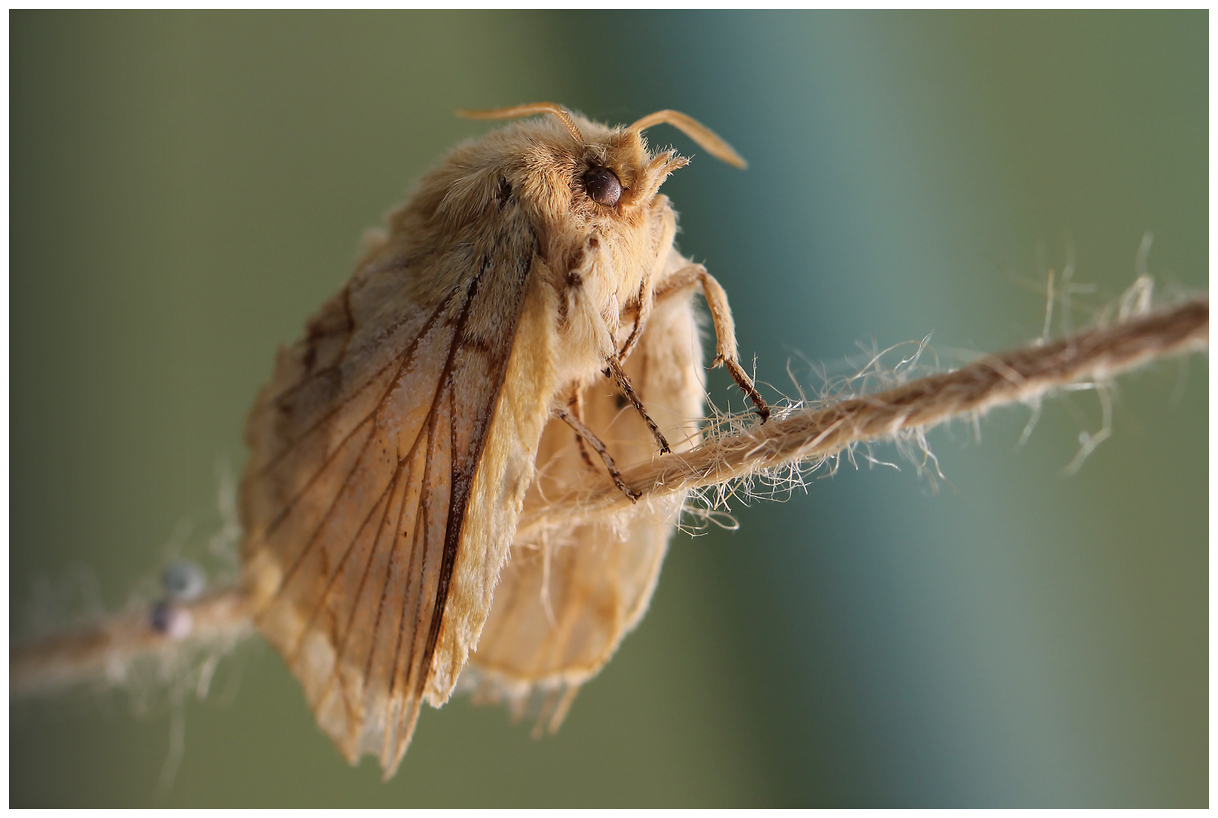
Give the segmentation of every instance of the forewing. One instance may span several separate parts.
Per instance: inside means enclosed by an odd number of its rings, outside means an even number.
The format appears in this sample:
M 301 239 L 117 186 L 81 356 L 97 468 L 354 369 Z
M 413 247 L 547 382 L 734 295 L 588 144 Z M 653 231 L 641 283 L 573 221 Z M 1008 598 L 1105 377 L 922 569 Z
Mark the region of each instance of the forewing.
M 435 704 L 445 699 L 483 622 L 519 508 L 523 487 L 494 511 L 494 519 L 467 526 L 472 495 L 487 492 L 479 468 L 501 474 L 510 466 L 529 472 L 540 424 L 530 443 L 494 427 L 505 381 L 521 379 L 509 372 L 521 316 L 525 310 L 536 247 L 528 231 L 502 232 L 477 255 L 471 242 L 418 261 L 387 252 L 360 271 L 309 325 L 305 339 L 280 353 L 274 377 L 253 409 L 246 432 L 253 453 L 242 486 L 245 572 L 258 626 L 300 680 L 319 723 L 352 763 L 365 753 L 375 753 L 391 775 L 409 741 L 425 694 Z M 447 283 L 447 289 L 419 296 L 419 275 Z M 445 667 L 445 679 L 438 685 L 432 668 Z M 463 601 L 456 611 L 449 601 L 454 595 Z M 488 458 L 487 442 L 499 440 Z

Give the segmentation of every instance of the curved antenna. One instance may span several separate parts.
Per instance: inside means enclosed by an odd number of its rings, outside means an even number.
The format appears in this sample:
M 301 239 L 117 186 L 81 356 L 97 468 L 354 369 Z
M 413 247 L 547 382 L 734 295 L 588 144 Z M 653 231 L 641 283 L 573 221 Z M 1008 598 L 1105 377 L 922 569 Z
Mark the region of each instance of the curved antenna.
M 570 113 L 562 106 L 555 103 L 543 102 L 537 102 L 502 108 L 483 110 L 456 110 L 456 115 L 465 118 L 483 120 L 506 119 L 517 118 L 540 113 L 551 114 L 557 117 L 574 137 L 583 145 L 584 140 L 578 127 Z
M 747 168 L 747 162 L 727 143 L 708 128 L 687 115 L 674 110 L 662 110 L 644 117 L 630 126 L 627 130 L 640 132 L 654 125 L 663 123 L 672 125 L 680 130 L 713 156 L 726 163 L 742 169 Z

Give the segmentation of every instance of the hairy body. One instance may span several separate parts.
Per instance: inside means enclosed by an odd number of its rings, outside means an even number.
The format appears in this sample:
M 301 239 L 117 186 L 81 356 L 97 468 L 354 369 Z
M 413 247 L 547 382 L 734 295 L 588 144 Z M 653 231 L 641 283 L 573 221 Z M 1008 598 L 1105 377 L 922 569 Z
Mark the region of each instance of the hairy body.
M 258 626 L 300 680 L 319 723 L 350 761 L 372 752 L 391 776 L 407 747 L 424 700 L 437 707 L 449 698 L 473 650 L 484 691 L 519 702 L 532 689 L 572 690 L 598 670 L 646 607 L 680 501 L 642 504 L 616 533 L 575 526 L 553 538 L 567 549 L 555 561 L 547 543 L 519 543 L 542 551 L 541 580 L 522 556 L 503 576 L 501 599 L 521 599 L 534 585 L 550 634 L 539 634 L 535 606 L 492 607 L 524 502 L 544 503 L 545 479 L 581 482 L 612 479 L 632 499 L 609 450 L 639 459 L 672 437 L 688 446 L 701 412 L 701 377 L 690 290 L 700 283 L 716 327 L 716 364 L 725 363 L 765 417 L 768 411 L 738 364 L 727 297 L 702 266 L 690 264 L 674 250 L 675 214 L 659 187 L 670 172 L 688 162 L 671 151 L 650 154 L 641 130 L 660 121 L 675 124 L 720 158 L 740 161 L 726 144 L 684 115 L 662 111 L 628 128 L 608 128 L 543 104 L 492 112 L 496 116 L 548 113 L 555 117 L 514 123 L 453 151 L 426 177 L 363 256 L 348 284 L 309 322 L 304 339 L 280 351 L 273 378 L 258 397 L 245 433 L 252 452 L 241 490 L 245 575 Z M 617 414 L 614 385 L 638 411 L 628 419 Z M 603 443 L 596 434 L 619 427 L 625 439 Z M 643 406 L 655 398 L 664 429 Z M 552 588 L 563 587 L 560 624 Z M 580 625 L 604 617 L 599 635 Z M 553 583 L 556 563 L 567 585 Z

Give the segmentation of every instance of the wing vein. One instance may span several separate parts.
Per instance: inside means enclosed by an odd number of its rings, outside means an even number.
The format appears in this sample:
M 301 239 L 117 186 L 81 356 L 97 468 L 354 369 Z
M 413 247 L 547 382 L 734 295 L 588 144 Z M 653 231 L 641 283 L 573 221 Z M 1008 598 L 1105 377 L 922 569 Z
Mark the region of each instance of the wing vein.
M 352 603 L 347 624 L 343 632 L 336 656 L 335 663 L 323 693 L 327 693 L 338 676 L 338 671 L 344 659 L 355 617 L 359 609 L 359 601 L 363 597 L 371 567 L 374 561 L 380 537 L 378 533 L 361 576 L 360 583 Z M 402 499 L 399 505 L 398 513 L 393 528 L 393 535 L 390 540 L 391 544 L 390 569 L 392 568 L 397 547 L 397 536 L 406 504 L 408 491 L 403 491 Z M 415 456 L 419 443 L 425 439 L 422 435 L 418 435 L 406 457 L 400 460 L 398 468 L 395 473 L 394 482 L 400 477 L 406 467 Z M 375 636 L 380 618 L 379 614 L 372 632 Z M 383 608 L 385 588 L 382 592 L 381 606 Z M 365 673 L 365 687 L 367 677 L 370 667 Z M 391 569 L 386 575 L 387 579 L 391 574 Z M 319 701 L 324 699 L 324 695 L 319 697 Z M 372 651 L 370 651 L 370 664 Z
M 375 423 L 355 460 L 354 464 L 335 493 L 334 497 L 302 551 L 284 577 L 275 596 L 268 604 L 268 608 L 288 585 L 298 569 L 318 541 L 319 534 L 324 528 L 343 493 L 348 486 L 352 476 L 362 463 L 365 450 L 375 435 L 379 423 Z M 403 354 L 402 364 L 395 376 L 389 383 L 374 409 L 352 431 L 326 460 L 302 490 L 292 498 L 289 504 L 268 529 L 268 540 L 275 527 L 285 519 L 292 506 L 305 494 L 310 486 L 316 481 L 353 435 L 356 430 L 374 418 L 379 421 L 378 415 L 384 409 L 384 401 L 398 383 L 409 357 Z
M 429 520 L 428 505 L 423 502 L 431 471 L 432 461 L 426 454 L 430 446 L 435 427 L 435 403 L 429 420 L 421 488 L 415 512 L 415 530 L 411 540 L 411 549 L 408 564 L 408 577 L 419 576 L 419 585 L 415 603 L 416 615 L 423 595 L 423 579 L 426 562 L 426 547 L 418 548 L 421 538 L 425 537 Z M 388 758 L 388 744 L 391 733 L 392 711 L 398 674 L 398 664 L 406 626 L 405 622 L 408 599 L 403 600 L 393 659 L 389 666 L 390 672 L 390 683 L 386 698 L 385 731 L 382 758 Z M 380 615 L 385 605 L 385 595 L 388 585 L 388 579 L 382 590 L 382 595 L 378 609 L 378 630 Z M 416 553 L 420 553 L 420 569 L 417 573 L 412 570 Z M 371 652 L 366 674 L 371 672 Z
M 420 342 L 431 330 L 458 291 L 453 290 L 441 303 L 424 324 L 421 330 L 402 353 L 388 361 L 373 373 L 349 395 L 337 402 L 336 405 L 291 441 L 285 443 L 283 449 L 268 461 L 256 474 L 261 477 L 268 472 L 293 450 L 297 445 L 309 437 L 342 410 L 357 396 L 377 380 L 379 375 L 398 362 L 400 368 L 382 396 L 381 401 L 387 395 L 416 351 Z M 336 367 L 331 367 L 316 373 L 270 401 L 277 404 L 289 392 L 303 385 L 308 380 Z M 379 404 L 369 415 L 373 414 L 379 409 Z
M 459 470 L 454 467 L 450 487 L 450 499 L 438 586 L 427 638 L 420 666 L 428 669 L 432 663 L 445 609 L 466 512 L 469 494 L 486 439 L 491 417 L 496 410 L 504 379 L 500 377 L 493 380 L 494 388 L 487 402 L 488 411 L 475 419 L 475 432 L 471 435 L 470 448 Z M 510 341 L 497 364 L 497 368 L 502 372 L 514 346 L 516 330 L 520 319 L 520 309 L 511 310 L 512 322 L 505 335 Z M 462 314 L 458 332 L 463 331 L 471 304 L 481 279 L 480 275 L 470 284 L 470 295 Z M 417 682 L 416 695 L 421 697 L 425 688 L 428 674 L 421 673 Z M 451 373 L 452 355 L 445 368 L 445 380 L 451 390 Z M 525 276 L 531 264 L 531 256 L 524 270 Z M 449 431 L 453 436 L 454 449 L 456 428 Z M 523 298 L 523 287 L 519 295 Z
M 347 544 L 342 557 L 337 564 L 333 573 L 328 575 L 327 584 L 320 598 L 314 607 L 295 646 L 285 654 L 289 664 L 294 663 L 305 637 L 310 632 L 319 613 L 328 601 L 335 584 L 352 552 L 359 537 L 380 507 L 384 506 L 372 546 L 374 552 L 383 531 L 385 521 L 388 517 L 390 506 L 389 500 L 396 489 L 397 482 L 401 472 L 401 463 L 399 463 L 386 487 L 380 494 Z

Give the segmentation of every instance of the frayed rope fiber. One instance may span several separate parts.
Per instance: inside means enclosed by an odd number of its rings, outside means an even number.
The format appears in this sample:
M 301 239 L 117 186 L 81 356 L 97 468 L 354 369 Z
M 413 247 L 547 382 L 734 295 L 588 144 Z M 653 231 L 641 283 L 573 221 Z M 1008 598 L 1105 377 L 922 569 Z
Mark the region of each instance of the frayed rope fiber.
M 662 456 L 622 472 L 625 482 L 645 497 L 658 497 L 691 489 L 720 485 L 800 461 L 826 459 L 857 443 L 893 438 L 909 430 L 927 430 L 956 417 L 982 414 L 998 405 L 1034 402 L 1058 388 L 1083 381 L 1103 381 L 1158 359 L 1208 349 L 1208 299 L 1207 295 L 1106 327 L 1098 327 L 1051 342 L 1036 344 L 985 357 L 956 370 L 919 379 L 890 390 L 848 399 L 818 410 L 799 408 L 778 410 L 770 422 L 725 438 L 712 439 L 689 451 Z M 521 521 L 518 535 L 615 512 L 630 502 L 612 486 L 593 492 L 574 493 L 554 500 L 545 510 Z
M 174 613 L 189 623 L 188 632 L 156 627 L 155 609 L 129 610 L 109 617 L 73 632 L 51 635 L 13 649 L 10 659 L 10 698 L 55 695 L 84 682 L 99 682 L 104 686 L 122 684 L 132 663 L 150 655 L 165 658 L 185 650 L 216 648 L 223 654 L 255 632 L 248 608 L 239 590 L 230 586 L 214 588 L 195 601 L 175 606 Z
M 793 406 L 777 411 L 768 423 L 728 436 L 712 439 L 687 452 L 663 455 L 623 472 L 625 482 L 647 499 L 688 490 L 722 485 L 802 461 L 822 461 L 856 444 L 920 434 L 955 417 L 979 415 L 1001 404 L 1035 403 L 1056 389 L 1082 382 L 1103 382 L 1125 372 L 1166 357 L 1208 349 L 1208 296 L 1200 296 L 1167 308 L 1088 330 L 1055 341 L 1038 343 L 977 360 L 959 369 L 919 379 L 889 390 L 847 399 L 820 409 Z M 176 650 L 191 643 L 234 645 L 254 632 L 240 589 L 222 586 L 179 608 L 194 624 L 185 633 L 157 631 L 148 612 L 125 612 L 70 634 L 52 636 L 12 649 L 10 669 L 11 698 L 53 694 L 77 683 L 120 676 L 122 667 L 140 657 Z M 547 528 L 613 514 L 631 502 L 613 485 L 572 493 L 551 502 L 546 508 L 522 517 L 516 537 L 529 537 Z

